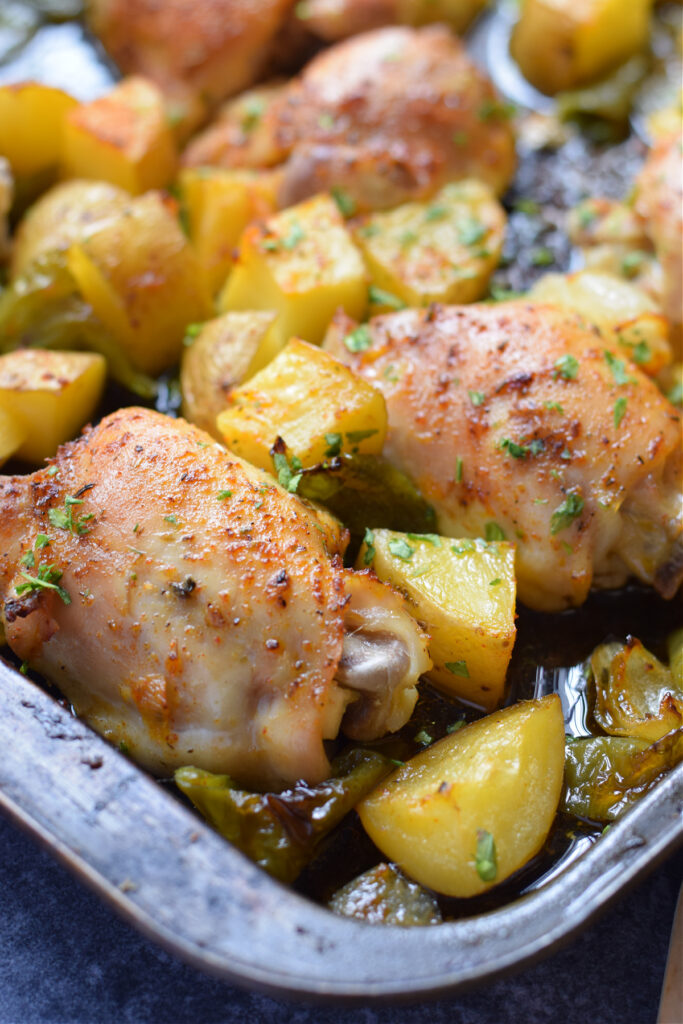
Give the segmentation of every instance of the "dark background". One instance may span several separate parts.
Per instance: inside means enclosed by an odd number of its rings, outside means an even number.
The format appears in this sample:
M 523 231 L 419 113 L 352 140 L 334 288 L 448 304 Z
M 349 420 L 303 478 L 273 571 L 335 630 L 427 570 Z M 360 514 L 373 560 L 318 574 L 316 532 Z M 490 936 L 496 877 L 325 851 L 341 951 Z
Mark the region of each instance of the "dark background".
M 671 925 L 683 871 L 683 851 L 673 856 L 570 944 L 542 963 L 473 991 L 440 1002 L 395 1006 L 366 1005 L 349 1009 L 282 1002 L 229 987 L 180 963 L 133 931 L 15 826 L 0 816 L 0 1024 L 267 1024 L 513 1024 L 655 1024 Z

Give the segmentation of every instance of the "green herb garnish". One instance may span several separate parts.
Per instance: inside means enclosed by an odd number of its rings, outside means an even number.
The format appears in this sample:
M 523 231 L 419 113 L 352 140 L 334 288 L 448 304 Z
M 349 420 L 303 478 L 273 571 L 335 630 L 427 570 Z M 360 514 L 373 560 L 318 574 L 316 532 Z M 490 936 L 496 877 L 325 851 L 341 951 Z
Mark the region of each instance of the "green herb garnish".
M 497 860 L 495 842 L 491 833 L 482 829 L 477 829 L 477 841 L 475 857 L 475 866 L 477 873 L 483 882 L 493 882 L 497 876 Z
M 551 534 L 554 535 L 569 527 L 577 517 L 581 516 L 584 506 L 584 500 L 577 492 L 573 491 L 568 493 L 565 500 L 553 513 L 551 517 Z

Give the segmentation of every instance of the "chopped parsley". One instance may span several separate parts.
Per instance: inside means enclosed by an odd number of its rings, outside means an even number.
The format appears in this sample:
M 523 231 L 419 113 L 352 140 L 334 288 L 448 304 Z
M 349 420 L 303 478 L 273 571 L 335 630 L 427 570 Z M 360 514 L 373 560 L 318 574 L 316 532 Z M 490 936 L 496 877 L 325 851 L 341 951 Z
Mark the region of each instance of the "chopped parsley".
M 458 228 L 458 237 L 460 242 L 467 247 L 474 245 L 481 241 L 487 235 L 488 229 L 484 224 L 472 217 L 469 217 L 460 224 Z
M 410 230 L 405 230 L 399 238 L 399 242 L 401 246 L 409 246 L 413 244 L 418 241 L 418 236 L 414 231 Z
M 504 103 L 499 100 L 491 98 L 483 101 L 478 110 L 478 118 L 483 121 L 487 121 L 493 119 L 510 119 L 516 114 L 516 107 L 511 103 Z
M 26 592 L 39 592 L 46 589 L 55 590 L 65 605 L 69 605 L 71 601 L 69 594 L 58 582 L 64 573 L 54 565 L 40 565 L 35 576 L 23 571 L 19 574 L 27 581 L 15 586 L 16 594 L 21 595 Z
M 616 400 L 613 411 L 613 420 L 615 429 L 618 429 L 625 415 L 627 406 L 627 398 L 623 396 Z
M 415 735 L 414 740 L 418 743 L 424 746 L 430 745 L 433 741 L 433 737 L 423 729 Z
M 537 216 L 540 212 L 541 209 L 539 204 L 535 200 L 523 197 L 514 202 L 513 206 L 516 211 L 523 213 L 529 216 Z
M 415 549 L 402 538 L 396 538 L 389 541 L 388 547 L 392 555 L 404 561 L 409 561 L 413 556 Z
M 228 489 L 222 489 L 217 494 L 217 498 L 220 502 L 232 496 L 232 491 Z
M 241 126 L 243 130 L 247 134 L 251 132 L 257 127 L 261 120 L 265 110 L 265 102 L 262 97 L 254 96 L 246 101 L 243 106 L 243 112 L 241 120 Z
M 490 581 L 489 582 L 489 586 L 495 587 L 496 586 L 500 585 L 502 581 L 501 578 L 496 578 Z
M 426 221 L 436 221 L 444 219 L 448 213 L 448 209 L 445 205 L 435 203 L 426 208 L 424 217 Z
M 346 432 L 347 441 L 352 445 L 358 444 L 364 440 L 378 433 L 378 429 L 365 429 L 367 430 L 362 430 Z
M 555 368 L 553 374 L 554 379 L 561 377 L 566 380 L 574 380 L 577 376 L 579 367 L 579 363 L 575 356 L 568 353 L 557 359 L 554 365 Z
M 562 531 L 570 526 L 576 518 L 580 516 L 584 507 L 584 500 L 577 492 L 573 491 L 568 493 L 565 500 L 553 513 L 551 517 L 551 534 L 554 535 Z
M 48 509 L 48 519 L 51 525 L 76 535 L 84 535 L 89 533 L 91 528 L 86 524 L 94 518 L 94 513 L 89 513 L 74 519 L 73 510 L 74 506 L 83 505 L 83 499 L 66 495 L 63 509 Z
M 544 401 L 544 408 L 550 411 L 556 411 L 561 414 L 565 413 L 563 407 L 559 402 L 553 401 Z
M 363 541 L 366 549 L 363 558 L 363 564 L 368 567 L 372 562 L 375 556 L 374 535 L 373 531 L 367 527 L 364 534 Z
M 625 255 L 621 262 L 621 271 L 624 275 L 629 277 L 634 276 L 638 273 L 644 260 L 648 259 L 649 253 L 642 250 L 635 250 Z
M 542 267 L 551 265 L 555 262 L 554 253 L 547 247 L 543 246 L 535 249 L 531 252 L 530 260 L 533 266 Z
M 462 481 L 463 477 L 463 459 L 458 455 L 456 462 L 455 480 L 458 484 Z
M 172 525 L 178 525 L 177 517 L 173 514 L 168 514 L 164 516 L 164 521 Z
M 333 115 L 329 112 L 322 112 L 318 119 L 318 126 L 324 131 L 328 131 L 334 129 L 335 121 Z
M 639 365 L 647 363 L 651 357 L 651 351 L 647 342 L 641 339 L 633 348 L 631 355 L 634 362 Z
M 351 217 L 356 211 L 356 204 L 354 199 L 342 188 L 336 186 L 331 189 L 332 196 L 341 214 L 345 217 Z
M 272 451 L 271 455 L 277 475 L 278 482 L 284 489 L 291 493 L 296 493 L 302 476 L 301 470 L 303 465 L 300 460 L 296 455 L 292 455 L 291 460 L 288 461 L 287 456 L 282 452 Z
M 359 326 L 344 337 L 344 345 L 350 352 L 355 353 L 362 352 L 368 349 L 372 344 L 372 338 L 369 327 L 364 324 Z
M 487 882 L 491 882 L 495 880 L 497 876 L 497 859 L 495 843 L 494 839 L 491 833 L 483 829 L 477 829 L 477 841 L 475 857 L 475 868 L 482 881 Z
M 287 234 L 281 241 L 281 244 L 284 249 L 290 251 L 294 249 L 305 237 L 305 233 L 298 221 L 293 221 Z
M 452 137 L 452 141 L 458 146 L 463 146 L 467 144 L 468 140 L 468 133 L 462 130 L 454 132 Z
M 464 659 L 459 661 L 445 663 L 445 668 L 454 675 L 469 678 L 469 673 L 466 661 Z
M 485 400 L 485 395 L 483 392 L 474 390 L 468 390 L 468 394 L 471 402 L 475 407 L 481 406 Z
M 625 363 L 623 359 L 619 359 L 610 352 L 605 349 L 604 354 L 605 361 L 610 370 L 615 383 L 618 387 L 628 384 L 631 380 L 627 372 Z
M 485 524 L 485 538 L 487 542 L 496 541 L 504 541 L 506 538 L 505 534 L 501 527 L 495 521 L 490 521 Z
M 324 437 L 327 447 L 325 451 L 325 457 L 333 457 L 340 454 L 342 443 L 342 434 L 335 432 L 325 433 Z
M 502 438 L 499 444 L 500 448 L 507 451 L 509 455 L 517 459 L 526 458 L 529 453 L 529 447 L 525 445 L 521 445 L 508 438 Z
M 410 541 L 425 542 L 435 547 L 440 548 L 442 545 L 442 541 L 440 535 L 429 533 L 420 534 L 414 533 L 407 533 L 406 535 Z
M 461 718 L 452 723 L 448 725 L 446 730 L 447 734 L 451 734 L 458 731 L 460 729 L 466 724 L 464 718 Z
M 406 303 L 397 296 L 392 293 L 371 285 L 369 288 L 368 296 L 370 304 L 385 306 L 395 310 L 401 310 L 406 307 Z

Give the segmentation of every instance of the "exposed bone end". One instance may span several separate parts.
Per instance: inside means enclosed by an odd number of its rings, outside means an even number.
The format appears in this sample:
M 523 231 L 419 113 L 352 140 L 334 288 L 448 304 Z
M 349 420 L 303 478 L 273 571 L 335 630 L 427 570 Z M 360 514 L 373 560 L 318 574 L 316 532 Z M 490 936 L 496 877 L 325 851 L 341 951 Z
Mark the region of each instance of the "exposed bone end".
M 420 676 L 431 668 L 426 636 L 406 609 L 404 599 L 369 571 L 348 573 L 346 585 L 350 600 L 345 612 L 345 634 L 342 654 L 335 677 L 341 689 L 353 691 L 357 697 L 346 710 L 342 723 L 342 731 L 353 740 L 367 741 L 397 730 L 409 719 L 417 699 L 416 686 Z

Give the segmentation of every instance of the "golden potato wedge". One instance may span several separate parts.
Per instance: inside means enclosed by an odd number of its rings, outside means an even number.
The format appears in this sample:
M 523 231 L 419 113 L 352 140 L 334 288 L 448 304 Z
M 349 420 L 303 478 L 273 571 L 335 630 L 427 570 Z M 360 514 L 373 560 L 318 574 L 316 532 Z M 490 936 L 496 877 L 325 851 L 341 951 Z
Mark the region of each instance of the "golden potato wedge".
M 197 259 L 177 220 L 175 202 L 158 193 L 150 192 L 131 201 L 119 216 L 96 228 L 82 241 L 71 246 L 67 254 L 68 265 L 82 295 L 125 352 L 136 369 L 154 375 L 174 364 L 179 359 L 186 325 L 207 319 L 212 308 L 202 283 Z
M 17 452 L 26 439 L 26 430 L 17 417 L 13 415 L 0 404 L 0 467 L 4 464 L 7 460 Z
M 560 797 L 563 779 L 565 744 L 563 713 L 559 696 L 555 694 L 538 700 L 518 703 L 467 726 L 441 740 L 414 757 L 384 781 L 356 807 L 367 833 L 380 850 L 417 882 L 447 895 L 461 897 L 475 896 L 513 874 L 539 852 L 552 825 Z
M 669 341 L 669 322 L 652 298 L 635 285 L 609 273 L 595 270 L 583 270 L 573 274 L 548 274 L 538 280 L 529 292 L 529 299 L 574 310 L 598 327 L 607 340 L 616 344 L 649 375 L 654 376 L 670 363 L 672 356 Z
M 381 579 L 399 588 L 406 596 L 409 610 L 423 624 L 430 636 L 429 651 L 434 666 L 427 675 L 441 690 L 492 711 L 503 698 L 506 674 L 515 639 L 515 598 L 514 545 L 506 542 L 489 542 L 479 539 L 456 540 L 431 534 L 417 535 L 377 529 L 368 534 L 358 556 L 357 567 L 371 566 Z
M 268 365 L 230 395 L 230 407 L 218 416 L 217 428 L 226 446 L 259 468 L 272 472 L 273 462 L 270 451 L 278 436 L 285 441 L 289 455 L 298 458 L 303 466 L 311 466 L 323 461 L 324 457 L 344 452 L 380 454 L 387 430 L 386 406 L 383 394 L 326 352 L 298 339 L 292 339 Z
M 25 82 L 16 84 L 0 86 L 0 154 L 8 158 L 15 178 L 32 176 L 56 170 L 60 159 L 64 121 L 68 113 L 77 106 L 77 101 L 62 90 L 35 82 Z
M 259 360 L 259 349 L 267 343 L 267 334 L 275 319 L 275 314 L 268 312 L 240 312 L 226 314 L 203 323 L 195 337 L 187 337 L 182 358 L 180 380 L 183 399 L 182 415 L 223 442 L 216 425 L 216 418 L 228 405 L 231 391 L 251 377 Z
M 427 305 L 432 302 L 463 303 L 475 301 L 486 293 L 489 279 L 500 258 L 505 226 L 505 212 L 489 188 L 480 181 L 468 180 L 447 185 L 430 202 L 405 204 L 390 211 L 377 213 L 364 218 L 354 232 L 354 237 L 363 253 L 374 288 L 373 313 L 380 313 L 398 307 L 391 300 L 413 307 Z
M 340 307 L 357 320 L 363 319 L 367 305 L 366 273 L 360 253 L 354 244 L 335 203 L 329 196 L 321 195 L 283 211 L 264 222 L 252 225 L 243 233 L 239 246 L 239 258 L 220 297 L 221 311 L 272 310 L 279 314 L 274 329 L 272 358 L 295 335 L 311 343 L 319 344 L 335 311 Z
M 214 296 L 223 285 L 235 261 L 236 249 L 242 232 L 252 221 L 267 217 L 276 211 L 276 177 L 270 172 L 242 171 L 205 167 L 183 169 L 179 179 L 183 205 L 187 212 L 190 235 L 204 273 L 209 293 Z
M 645 47 L 649 36 L 649 25 L 652 0 L 541 0 L 523 0 L 519 19 L 512 34 L 511 51 L 525 76 L 535 87 L 549 94 L 571 89 L 591 82 Z
M 121 81 L 107 94 L 89 103 L 80 105 L 69 112 L 65 120 L 62 159 L 62 174 L 66 177 L 88 178 L 112 183 L 137 196 L 146 190 L 167 186 L 175 174 L 177 158 L 172 131 L 166 113 L 163 95 L 153 82 L 140 76 L 132 76 Z
M 26 437 L 15 452 L 17 458 L 38 465 L 45 459 L 54 455 L 59 445 L 71 439 L 91 418 L 101 397 L 106 377 L 106 360 L 101 356 L 93 353 L 65 352 L 51 350 L 20 349 L 0 357 L 0 408 L 16 422 Z
M 11 276 L 16 278 L 25 273 L 38 258 L 54 252 L 64 252 L 73 244 L 107 220 L 122 212 L 131 200 L 127 192 L 113 185 L 103 182 L 73 180 L 54 186 L 31 206 L 21 221 L 15 235 L 11 263 Z

